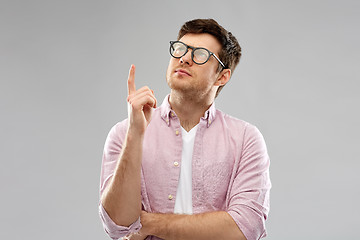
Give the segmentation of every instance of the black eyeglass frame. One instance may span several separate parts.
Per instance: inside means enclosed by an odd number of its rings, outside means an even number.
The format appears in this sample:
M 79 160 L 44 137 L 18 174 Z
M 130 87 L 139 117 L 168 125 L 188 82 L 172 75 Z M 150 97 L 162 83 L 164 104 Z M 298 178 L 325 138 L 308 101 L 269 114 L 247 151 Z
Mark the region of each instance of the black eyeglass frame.
M 193 47 L 186 44 L 180 41 L 170 41 L 170 49 L 169 47 L 170 55 L 173 57 L 178 59 L 182 57 L 187 54 L 189 47 L 192 51 L 191 54 L 191 58 L 193 62 L 199 65 L 201 65 L 205 64 L 209 60 L 211 56 L 214 56 L 215 58 L 221 65 L 224 69 L 226 68 L 223 62 L 212 52 L 205 48 L 201 47 Z M 199 63 L 194 60 L 194 51 L 198 49 L 201 49 L 206 50 L 209 54 L 209 55 L 206 61 L 202 63 Z M 172 54 L 172 50 L 171 49 L 174 43 L 179 43 L 183 44 L 186 48 L 186 50 L 182 56 L 176 57 Z

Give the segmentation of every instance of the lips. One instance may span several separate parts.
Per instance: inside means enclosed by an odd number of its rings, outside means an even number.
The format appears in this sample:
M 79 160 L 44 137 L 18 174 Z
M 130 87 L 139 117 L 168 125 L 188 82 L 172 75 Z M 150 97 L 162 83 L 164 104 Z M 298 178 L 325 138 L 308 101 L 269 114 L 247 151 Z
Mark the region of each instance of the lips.
M 191 76 L 191 74 L 187 71 L 184 69 L 176 69 L 175 72 L 176 73 L 182 76 Z

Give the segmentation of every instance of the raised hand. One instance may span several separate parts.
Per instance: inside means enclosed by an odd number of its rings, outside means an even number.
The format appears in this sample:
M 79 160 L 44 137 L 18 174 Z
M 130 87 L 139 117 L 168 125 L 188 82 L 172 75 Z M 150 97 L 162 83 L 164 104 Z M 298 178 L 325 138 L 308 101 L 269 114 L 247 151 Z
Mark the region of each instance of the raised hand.
M 155 109 L 157 105 L 157 101 L 154 95 L 154 93 L 150 88 L 146 86 L 136 90 L 135 83 L 135 66 L 131 65 L 129 72 L 128 83 L 127 81 L 128 87 L 128 95 L 127 99 L 128 103 L 128 108 L 129 128 L 132 132 L 136 132 L 137 134 L 144 135 L 146 128 L 151 120 L 153 107 Z

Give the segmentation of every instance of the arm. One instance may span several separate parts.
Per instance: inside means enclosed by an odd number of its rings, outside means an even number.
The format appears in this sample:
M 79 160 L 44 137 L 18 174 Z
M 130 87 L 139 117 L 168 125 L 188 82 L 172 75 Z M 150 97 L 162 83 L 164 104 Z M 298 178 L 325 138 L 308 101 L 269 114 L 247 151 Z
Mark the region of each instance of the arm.
M 128 92 L 129 94 L 127 99 L 129 107 L 129 114 L 128 127 L 124 144 L 112 177 L 101 196 L 101 202 L 108 215 L 117 225 L 124 226 L 129 226 L 139 218 L 141 211 L 141 171 L 142 149 L 143 139 L 146 128 L 151 119 L 152 108 L 156 106 L 156 100 L 151 90 L 146 87 L 136 90 L 134 81 L 135 77 L 135 67 L 131 65 L 128 81 Z
M 156 213 L 148 213 L 143 211 L 141 215 L 141 220 L 143 227 L 141 231 L 140 231 L 142 235 L 153 235 L 166 240 L 210 240 L 214 239 L 243 240 L 247 240 L 244 236 L 232 218 L 228 213 L 223 211 L 213 212 L 191 215 L 166 214 Z
M 141 160 L 142 138 L 134 136 L 135 135 L 128 131 L 120 158 L 114 171 L 114 174 L 107 187 L 101 197 L 101 203 L 111 219 L 118 225 L 127 226 L 136 221 L 140 215 L 141 207 L 141 180 L 140 176 L 141 172 Z
M 259 130 L 254 126 L 250 124 L 246 125 L 243 137 L 242 149 L 240 159 L 236 167 L 235 176 L 229 191 L 227 212 L 229 213 L 248 240 L 256 240 L 266 236 L 266 231 L 265 222 L 268 216 L 270 205 L 270 193 L 271 183 L 269 173 L 270 160 L 268 154 L 266 145 L 263 137 Z

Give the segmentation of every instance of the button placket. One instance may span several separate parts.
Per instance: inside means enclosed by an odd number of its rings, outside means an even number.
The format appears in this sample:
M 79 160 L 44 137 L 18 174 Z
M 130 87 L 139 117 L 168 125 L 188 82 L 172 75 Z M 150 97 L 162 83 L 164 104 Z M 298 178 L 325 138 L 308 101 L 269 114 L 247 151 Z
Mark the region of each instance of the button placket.
M 173 135 L 173 139 L 176 143 L 176 147 L 174 153 L 174 157 L 169 163 L 171 167 L 171 172 L 169 184 L 169 191 L 167 195 L 167 203 L 168 208 L 173 208 L 175 203 L 177 186 L 178 186 L 180 160 L 181 154 L 182 144 L 181 146 L 182 140 L 178 137 L 181 136 L 181 126 L 177 117 L 175 113 L 171 111 L 168 116 L 169 116 L 169 121 L 171 121 L 171 125 L 170 128 Z

